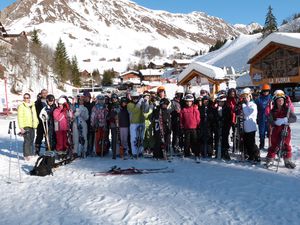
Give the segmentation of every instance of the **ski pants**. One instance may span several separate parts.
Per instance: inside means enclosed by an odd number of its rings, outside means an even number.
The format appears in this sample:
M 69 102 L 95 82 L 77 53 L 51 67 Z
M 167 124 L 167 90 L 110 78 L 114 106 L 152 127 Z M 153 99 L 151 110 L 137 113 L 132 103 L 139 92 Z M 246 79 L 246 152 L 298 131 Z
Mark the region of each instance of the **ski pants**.
M 279 149 L 280 143 L 282 138 L 281 135 L 281 134 L 284 127 L 283 125 L 281 126 L 275 126 L 272 131 L 271 138 L 271 145 L 268 150 L 268 154 L 267 157 L 270 158 L 275 158 L 276 154 Z M 285 138 L 283 146 L 283 150 L 285 151 L 283 158 L 288 158 L 288 159 L 292 157 L 291 137 L 291 130 L 289 126 L 287 132 L 287 136 Z
M 65 130 L 58 130 L 60 131 L 56 131 L 56 141 L 57 139 L 56 150 L 59 151 L 66 151 L 68 147 L 68 141 L 67 132 L 69 131 Z
M 25 127 L 24 130 L 25 130 L 25 134 L 23 136 L 24 140 L 23 145 L 23 153 L 24 157 L 30 156 L 33 155 L 33 145 L 35 134 L 35 133 L 34 129 L 29 127 Z
M 132 152 L 133 155 L 137 155 L 143 153 L 143 142 L 145 126 L 144 124 L 130 124 L 130 137 Z M 141 146 L 137 146 L 137 141 L 140 137 L 141 142 Z M 139 133 L 139 128 L 141 129 L 139 134 L 138 131 Z
M 125 156 L 128 152 L 128 147 L 129 149 L 128 142 L 129 128 L 127 127 L 120 127 L 120 137 L 121 145 L 123 146 L 124 150 L 124 151 Z
M 252 131 L 254 132 L 244 132 L 244 148 L 245 154 L 247 154 L 248 155 L 250 160 L 253 160 L 258 158 L 260 154 L 259 155 L 259 151 L 255 143 L 255 137 L 256 131 Z
M 264 146 L 265 140 L 266 134 L 268 138 L 269 134 L 269 131 L 268 122 L 266 121 L 261 121 L 258 125 L 259 131 L 260 147 L 261 148 L 265 147 Z
M 185 129 L 184 132 L 184 154 L 185 156 L 189 156 L 190 154 L 190 149 L 192 149 L 192 151 L 196 157 L 199 157 L 200 155 L 200 147 L 197 147 L 198 141 L 197 134 L 197 130 L 195 129 Z
M 88 145 L 87 138 L 87 125 L 85 121 L 80 121 L 80 123 L 82 127 L 82 136 L 84 140 L 84 144 L 83 146 L 79 143 L 80 133 L 80 132 L 78 128 L 77 123 L 74 122 L 73 125 L 73 139 L 74 149 L 73 151 L 75 154 L 76 152 L 79 157 L 82 154 L 87 152 L 87 143 Z
M 42 121 L 39 121 L 39 125 L 38 123 L 36 134 L 35 145 L 38 146 L 39 149 L 41 145 L 44 138 L 44 132 L 45 134 L 44 130 L 42 122 L 43 123 Z
M 103 149 L 103 155 L 105 155 L 106 154 L 108 150 L 108 146 L 107 139 L 108 133 L 107 129 L 103 128 L 98 128 L 95 132 L 95 150 L 96 154 L 100 156 L 102 153 L 102 147 Z
M 111 127 L 111 145 L 112 149 L 113 157 L 116 157 L 116 155 L 120 155 L 119 148 L 120 146 L 118 145 L 117 128 L 115 127 Z
M 145 126 L 144 144 L 144 148 L 147 149 L 147 148 L 152 149 L 154 145 L 153 142 L 154 144 L 153 129 L 152 124 L 147 124 L 149 125 Z

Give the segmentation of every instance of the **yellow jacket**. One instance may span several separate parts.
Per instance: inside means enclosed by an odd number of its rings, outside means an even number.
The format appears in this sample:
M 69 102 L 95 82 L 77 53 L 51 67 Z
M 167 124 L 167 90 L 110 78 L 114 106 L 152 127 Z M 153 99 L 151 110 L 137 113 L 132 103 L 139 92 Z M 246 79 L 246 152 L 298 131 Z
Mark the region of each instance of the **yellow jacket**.
M 37 116 L 35 106 L 32 102 L 28 104 L 24 102 L 18 106 L 18 111 L 17 109 L 18 115 L 18 124 L 19 128 L 23 128 L 28 127 L 33 128 L 37 128 L 39 122 Z

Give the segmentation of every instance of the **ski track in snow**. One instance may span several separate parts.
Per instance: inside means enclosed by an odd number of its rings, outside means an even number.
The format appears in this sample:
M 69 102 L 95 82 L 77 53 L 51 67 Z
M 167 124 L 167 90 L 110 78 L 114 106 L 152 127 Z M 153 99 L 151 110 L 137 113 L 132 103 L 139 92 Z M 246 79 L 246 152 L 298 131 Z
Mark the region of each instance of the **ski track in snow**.
M 113 160 L 108 155 L 105 159 L 95 158 L 79 159 L 65 166 L 60 167 L 54 172 L 54 176 L 36 177 L 27 175 L 34 165 L 36 158 L 28 162 L 21 160 L 22 183 L 18 183 L 18 172 L 16 152 L 9 154 L 9 136 L 6 134 L 9 120 L 0 119 L 0 124 L 2 128 L 0 132 L 0 181 L 1 185 L 0 194 L 0 224 L 125 224 L 257 224 L 299 224 L 300 218 L 300 207 L 299 203 L 300 193 L 300 186 L 299 139 L 300 121 L 292 127 L 292 144 L 297 166 L 295 170 L 286 169 L 281 161 L 278 173 L 274 172 L 275 168 L 267 170 L 261 166 L 253 166 L 248 163 L 225 162 L 214 160 L 202 160 L 200 164 L 196 164 L 193 160 L 176 158 L 171 163 L 149 159 L 131 160 Z M 130 176 L 93 176 L 92 171 L 104 171 L 114 165 L 124 168 L 134 166 L 138 168 L 158 168 L 167 166 L 175 169 L 175 173 L 134 175 Z M 8 164 L 10 155 L 12 159 L 12 183 L 8 185 Z M 19 137 L 17 146 L 21 149 L 22 141 Z M 299 117 L 299 107 L 296 108 Z M 13 142 L 12 149 L 16 150 Z

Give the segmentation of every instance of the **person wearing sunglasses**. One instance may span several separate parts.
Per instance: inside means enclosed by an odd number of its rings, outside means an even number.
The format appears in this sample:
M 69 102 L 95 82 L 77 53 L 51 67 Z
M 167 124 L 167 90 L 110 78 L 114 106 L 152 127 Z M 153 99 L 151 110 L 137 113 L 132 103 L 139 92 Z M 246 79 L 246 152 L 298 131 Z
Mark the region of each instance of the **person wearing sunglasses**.
M 33 145 L 35 134 L 35 130 L 37 127 L 39 122 L 38 120 L 35 106 L 30 100 L 31 97 L 29 93 L 25 93 L 23 96 L 23 101 L 18 107 L 17 114 L 18 112 L 17 120 L 18 118 L 18 125 L 20 129 L 20 133 L 21 133 L 24 139 L 23 146 L 23 154 L 26 161 L 29 161 L 31 156 L 33 155 Z

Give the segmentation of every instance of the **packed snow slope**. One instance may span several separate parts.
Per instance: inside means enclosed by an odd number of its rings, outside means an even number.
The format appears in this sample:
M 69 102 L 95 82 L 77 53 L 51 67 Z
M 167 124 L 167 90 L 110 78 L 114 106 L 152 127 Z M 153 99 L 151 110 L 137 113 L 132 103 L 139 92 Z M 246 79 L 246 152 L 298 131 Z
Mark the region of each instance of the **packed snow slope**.
M 209 161 L 202 160 L 200 164 L 196 164 L 193 160 L 176 158 L 170 163 L 163 161 L 154 161 L 150 159 L 128 160 L 113 160 L 108 156 L 103 159 L 99 158 L 89 158 L 75 161 L 68 165 L 59 168 L 55 171 L 53 176 L 41 177 L 28 176 L 28 171 L 32 169 L 35 160 L 28 162 L 21 160 L 21 167 L 22 183 L 18 183 L 18 174 L 16 154 L 16 150 L 20 150 L 22 142 L 18 137 L 18 149 L 13 142 L 12 155 L 9 151 L 9 137 L 7 131 L 8 123 L 13 118 L 0 120 L 1 131 L 0 142 L 0 181 L 1 185 L 0 194 L 0 224 L 69 224 L 193 224 L 253 224 L 272 225 L 277 224 L 298 225 L 300 220 L 300 207 L 299 203 L 300 193 L 300 162 L 298 158 L 300 125 L 300 105 L 296 105 L 296 110 L 298 122 L 292 125 L 292 139 L 294 156 L 297 166 L 295 170 L 289 170 L 283 167 L 283 162 L 281 162 L 278 173 L 271 170 L 266 170 L 263 166 L 238 163 L 231 161 L 227 163 L 215 160 Z M 114 165 L 124 168 L 134 166 L 138 168 L 158 168 L 167 166 L 174 169 L 174 173 L 136 175 L 128 176 L 116 176 L 94 177 L 90 172 L 107 170 Z M 12 160 L 12 183 L 8 185 L 8 164 L 10 156 Z
M 195 59 L 197 61 L 204 62 L 221 68 L 226 67 L 233 67 L 236 72 L 240 72 L 245 71 L 249 69 L 250 65 L 247 63 L 249 59 L 249 55 L 252 50 L 257 47 L 257 46 L 261 40 L 261 34 L 247 35 L 241 35 L 237 38 L 233 40 L 229 40 L 219 49 L 215 51 L 209 53 L 203 56 L 200 56 Z

